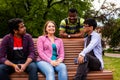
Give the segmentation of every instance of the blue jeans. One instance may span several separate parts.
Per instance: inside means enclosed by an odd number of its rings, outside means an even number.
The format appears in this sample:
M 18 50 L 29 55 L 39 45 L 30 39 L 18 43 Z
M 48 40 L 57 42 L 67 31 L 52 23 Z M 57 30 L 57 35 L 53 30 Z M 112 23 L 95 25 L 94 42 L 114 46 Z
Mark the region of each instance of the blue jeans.
M 56 80 L 55 77 L 55 71 L 59 72 L 58 73 L 58 80 L 67 80 L 68 79 L 66 65 L 63 63 L 61 63 L 57 66 L 53 67 L 50 63 L 43 61 L 40 61 L 36 62 L 39 69 L 44 75 L 45 73 L 46 79 L 47 80 Z
M 15 72 L 13 67 L 8 66 L 4 64 L 0 64 L 0 80 L 10 80 L 9 75 L 14 72 Z M 37 67 L 35 63 L 33 62 L 29 64 L 25 71 L 26 72 L 27 72 L 29 76 L 29 80 L 38 80 Z

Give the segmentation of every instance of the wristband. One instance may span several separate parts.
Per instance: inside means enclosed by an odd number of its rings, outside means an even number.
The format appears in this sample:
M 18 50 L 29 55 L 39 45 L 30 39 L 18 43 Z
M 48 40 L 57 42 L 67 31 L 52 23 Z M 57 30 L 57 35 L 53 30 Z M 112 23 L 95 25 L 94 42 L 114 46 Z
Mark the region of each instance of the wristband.
M 72 36 L 70 35 L 66 36 L 69 38 Z
M 18 65 L 14 64 L 11 66 L 15 67 Z

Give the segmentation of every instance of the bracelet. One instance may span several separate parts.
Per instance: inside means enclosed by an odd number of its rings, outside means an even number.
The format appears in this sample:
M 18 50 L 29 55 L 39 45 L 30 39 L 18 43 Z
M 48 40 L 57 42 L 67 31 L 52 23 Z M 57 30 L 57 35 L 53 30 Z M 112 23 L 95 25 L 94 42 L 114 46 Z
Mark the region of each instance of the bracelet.
M 18 65 L 14 64 L 11 66 L 15 67 Z
M 66 36 L 69 38 L 72 36 L 70 35 Z

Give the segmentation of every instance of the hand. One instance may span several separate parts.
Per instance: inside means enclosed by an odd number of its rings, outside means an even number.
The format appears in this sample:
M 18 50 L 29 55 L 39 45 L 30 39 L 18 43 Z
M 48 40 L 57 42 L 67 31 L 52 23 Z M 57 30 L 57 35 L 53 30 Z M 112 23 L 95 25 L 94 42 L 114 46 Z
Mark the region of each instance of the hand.
M 20 71 L 23 72 L 24 72 L 27 66 L 24 64 L 18 64 L 21 66 Z
M 58 60 L 56 60 L 55 65 L 56 66 L 60 64 L 61 62 Z
M 20 73 L 21 71 L 19 67 L 17 66 L 19 65 L 14 64 L 14 66 L 13 66 L 15 70 L 15 72 Z
M 51 65 L 54 66 L 56 66 L 60 64 L 62 62 L 58 60 L 53 60 L 55 61 L 51 61 Z
M 80 55 L 78 58 L 78 63 L 80 64 L 84 62 L 84 57 Z
M 53 66 L 56 66 L 56 61 L 51 60 L 50 64 Z
M 62 61 L 63 60 L 60 59 L 56 60 L 56 62 L 57 63 L 56 66 L 60 64 Z

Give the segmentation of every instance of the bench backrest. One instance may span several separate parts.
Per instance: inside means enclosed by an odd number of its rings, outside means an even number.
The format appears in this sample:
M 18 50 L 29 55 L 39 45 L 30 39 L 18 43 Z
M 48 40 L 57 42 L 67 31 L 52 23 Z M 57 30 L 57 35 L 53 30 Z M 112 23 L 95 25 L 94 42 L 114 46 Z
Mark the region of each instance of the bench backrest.
M 74 64 L 74 58 L 78 57 L 78 55 L 83 48 L 84 44 L 84 39 L 82 38 L 73 38 L 71 39 L 62 39 L 64 44 L 65 56 L 64 62 L 67 66 L 69 79 L 67 80 L 73 80 L 74 76 L 76 72 L 77 66 L 79 65 Z M 92 71 L 87 74 L 87 80 L 113 80 L 112 71 L 104 70 L 102 71 Z M 23 73 L 20 75 L 16 73 L 15 73 L 11 75 L 11 80 L 28 80 L 28 75 L 24 73 Z M 37 40 L 36 38 L 33 38 L 35 49 L 37 55 L 37 53 L 36 44 Z M 45 80 L 45 78 L 40 72 L 39 76 L 39 80 Z M 1 45 L 1 40 L 3 39 L 0 39 L 0 43 Z
M 73 71 L 71 70 L 76 70 L 77 66 L 78 65 L 74 65 L 74 57 L 75 59 L 83 48 L 84 42 L 83 38 L 73 38 L 71 39 L 62 39 L 64 44 L 65 56 L 64 62 L 67 66 L 69 71 L 70 70 Z M 37 55 L 36 43 L 37 41 L 37 38 L 33 38 L 35 50 Z M 0 39 L 0 44 L 2 40 L 3 39 Z

